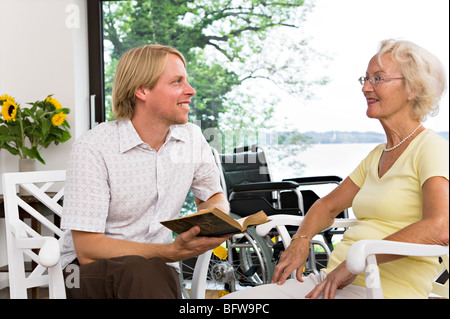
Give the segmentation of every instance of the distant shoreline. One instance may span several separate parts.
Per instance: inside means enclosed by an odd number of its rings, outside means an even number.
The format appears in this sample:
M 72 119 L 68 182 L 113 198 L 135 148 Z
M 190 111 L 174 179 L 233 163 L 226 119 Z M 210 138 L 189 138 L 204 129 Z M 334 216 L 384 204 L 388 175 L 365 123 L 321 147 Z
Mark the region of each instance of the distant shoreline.
M 355 143 L 382 143 L 386 141 L 385 135 L 381 133 L 373 132 L 367 132 L 345 131 L 331 131 L 327 132 L 305 132 L 300 134 L 308 136 L 312 139 L 313 144 L 341 144 L 346 143 L 350 144 Z M 449 131 L 445 132 L 435 132 L 441 136 L 448 141 L 449 139 Z

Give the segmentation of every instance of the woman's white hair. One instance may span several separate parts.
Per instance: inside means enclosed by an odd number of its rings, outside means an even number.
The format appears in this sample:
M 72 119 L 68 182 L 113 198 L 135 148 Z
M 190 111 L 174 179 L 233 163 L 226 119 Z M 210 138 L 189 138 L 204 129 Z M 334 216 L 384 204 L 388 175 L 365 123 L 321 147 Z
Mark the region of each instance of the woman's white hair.
M 404 78 L 405 87 L 410 97 L 414 99 L 413 111 L 416 118 L 422 122 L 426 120 L 427 116 L 435 116 L 439 110 L 439 103 L 442 96 L 446 89 L 446 76 L 444 67 L 438 58 L 423 48 L 409 41 L 388 39 L 381 42 L 379 50 L 377 54 L 380 65 L 382 56 L 389 54 L 394 62 L 397 63 Z

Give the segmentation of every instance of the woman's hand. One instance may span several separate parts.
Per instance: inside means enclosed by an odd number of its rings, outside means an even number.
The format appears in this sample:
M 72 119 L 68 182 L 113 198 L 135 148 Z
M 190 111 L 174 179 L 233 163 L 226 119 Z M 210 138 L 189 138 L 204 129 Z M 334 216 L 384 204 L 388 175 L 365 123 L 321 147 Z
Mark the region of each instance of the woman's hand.
M 305 296 L 306 298 L 315 299 L 323 292 L 323 299 L 334 299 L 336 290 L 341 289 L 348 285 L 352 283 L 357 276 L 352 273 L 348 270 L 346 266 L 346 262 L 345 261 L 327 275 L 325 279 L 313 289 L 310 293 Z
M 302 275 L 305 264 L 308 257 L 309 251 L 309 241 L 305 239 L 299 239 L 292 242 L 282 255 L 274 271 L 272 282 L 277 284 L 282 285 L 293 271 L 297 270 L 296 276 L 298 281 L 303 282 Z
M 341 212 L 351 206 L 353 200 L 360 188 L 348 177 L 340 184 L 328 195 L 317 200 L 310 208 L 297 232 L 297 234 L 312 238 L 321 231 L 329 227 L 333 224 L 335 217 Z M 303 282 L 302 275 L 305 264 L 309 254 L 310 244 L 306 238 L 302 239 L 293 240 L 290 245 L 282 255 L 278 264 L 275 268 L 272 283 L 283 284 L 293 271 L 297 270 L 296 277 L 298 281 Z

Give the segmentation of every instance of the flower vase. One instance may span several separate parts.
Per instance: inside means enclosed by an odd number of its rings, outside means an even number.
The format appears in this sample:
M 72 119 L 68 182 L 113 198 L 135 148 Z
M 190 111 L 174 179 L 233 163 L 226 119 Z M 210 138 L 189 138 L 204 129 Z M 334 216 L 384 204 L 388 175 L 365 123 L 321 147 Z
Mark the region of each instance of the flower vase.
M 35 171 L 36 167 L 36 159 L 32 158 L 20 158 L 19 161 L 19 172 L 24 172 Z
M 35 171 L 36 167 L 36 159 L 32 158 L 23 158 L 25 159 L 20 158 L 19 161 L 19 172 L 24 172 Z M 24 195 L 31 195 L 30 193 L 21 187 L 19 185 L 19 195 L 23 196 Z

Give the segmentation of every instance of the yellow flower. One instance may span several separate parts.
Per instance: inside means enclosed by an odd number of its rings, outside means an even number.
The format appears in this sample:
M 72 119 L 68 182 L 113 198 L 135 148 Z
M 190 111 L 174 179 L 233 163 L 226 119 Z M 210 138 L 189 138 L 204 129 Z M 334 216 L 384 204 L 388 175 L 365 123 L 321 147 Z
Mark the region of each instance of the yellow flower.
M 219 258 L 223 260 L 227 259 L 228 256 L 227 249 L 222 246 L 218 246 L 213 250 L 213 254 Z
M 57 110 L 62 108 L 62 106 L 59 101 L 55 99 L 50 97 L 49 95 L 44 102 L 48 102 L 52 104 L 55 108 Z
M 14 102 L 15 102 L 15 98 L 6 94 L 4 94 L 0 96 L 0 101 L 2 100 L 7 101 L 5 100 L 10 100 Z
M 67 115 L 61 112 L 56 114 L 51 118 L 51 121 L 54 126 L 58 126 L 62 124 L 65 120 L 67 116 Z
M 3 102 L 1 113 L 3 117 L 7 122 L 13 121 L 17 120 L 15 119 L 17 112 L 18 106 L 14 101 L 13 99 L 7 98 L 5 102 Z
M 220 290 L 222 291 L 219 291 L 218 297 L 220 298 L 226 295 L 230 294 L 230 292 L 224 290 Z

